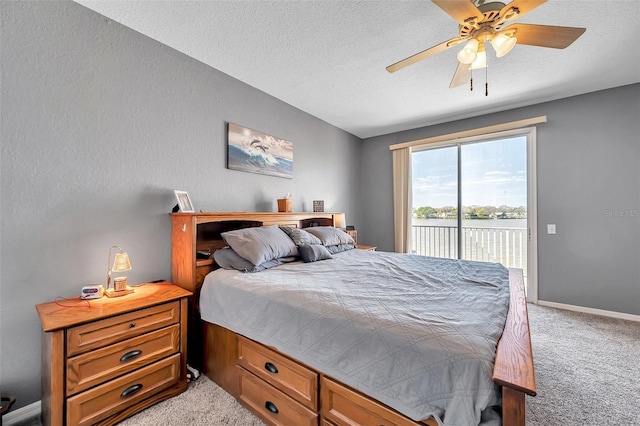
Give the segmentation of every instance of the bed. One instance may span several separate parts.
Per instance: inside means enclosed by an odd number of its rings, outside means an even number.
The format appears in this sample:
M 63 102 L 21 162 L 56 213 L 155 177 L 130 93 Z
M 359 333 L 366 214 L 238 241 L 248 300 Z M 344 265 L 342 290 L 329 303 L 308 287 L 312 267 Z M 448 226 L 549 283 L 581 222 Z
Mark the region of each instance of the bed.
M 267 423 L 288 425 L 295 424 L 349 425 L 358 424 L 487 424 L 525 425 L 525 394 L 535 395 L 535 383 L 521 270 L 506 270 L 495 264 L 428 259 L 407 255 L 347 249 L 330 252 L 327 261 L 285 263 L 254 274 L 221 269 L 210 258 L 197 259 L 230 244 L 254 265 L 265 259 L 253 258 L 234 242 L 221 237 L 261 230 L 300 229 L 332 230 L 333 215 L 329 213 L 172 213 L 172 281 L 200 295 L 192 300 L 193 312 L 191 331 L 203 330 L 190 336 L 190 363 L 199 365 L 207 375 Z M 459 310 L 430 302 L 425 293 L 438 300 L 453 298 Z M 407 287 L 424 275 L 432 280 L 418 289 Z M 454 293 L 448 278 L 463 276 Z M 347 323 L 337 322 L 349 305 Z M 473 310 L 471 324 L 460 323 Z M 401 296 L 395 306 L 387 296 Z M 392 277 L 394 284 L 385 289 L 384 283 Z M 333 248 L 324 239 L 321 245 Z M 385 278 L 379 271 L 390 273 Z M 416 279 L 398 280 L 408 276 Z

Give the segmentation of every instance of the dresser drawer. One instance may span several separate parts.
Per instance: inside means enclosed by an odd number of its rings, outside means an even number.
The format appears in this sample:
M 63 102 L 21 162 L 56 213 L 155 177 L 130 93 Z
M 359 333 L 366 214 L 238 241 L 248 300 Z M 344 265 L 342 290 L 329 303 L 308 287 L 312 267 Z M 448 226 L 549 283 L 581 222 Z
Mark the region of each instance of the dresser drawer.
M 177 301 L 155 306 L 89 323 L 71 328 L 67 332 L 67 356 L 72 356 L 99 348 L 174 324 L 178 323 L 180 318 L 180 303 Z
M 180 353 L 150 365 L 107 383 L 67 399 L 67 425 L 88 425 L 93 424 L 125 409 L 160 391 L 169 387 L 178 382 L 180 375 Z
M 317 373 L 263 346 L 243 337 L 239 336 L 238 343 L 238 364 L 274 386 L 291 397 L 313 410 L 317 412 L 318 400 L 318 377 Z
M 239 371 L 239 399 L 248 406 L 266 422 L 273 425 L 280 426 L 310 426 L 318 424 L 318 415 L 291 398 L 252 374 L 240 367 L 237 367 Z
M 323 402 L 321 409 L 322 416 L 339 426 L 353 426 L 360 425 L 364 426 L 373 425 L 390 426 L 394 425 L 401 426 L 415 426 L 420 424 L 372 400 L 323 376 L 321 386 L 321 398 Z
M 179 324 L 168 327 L 139 336 L 87 353 L 70 358 L 67 362 L 67 395 L 70 396 L 111 379 L 124 374 L 173 354 L 179 352 L 180 331 Z

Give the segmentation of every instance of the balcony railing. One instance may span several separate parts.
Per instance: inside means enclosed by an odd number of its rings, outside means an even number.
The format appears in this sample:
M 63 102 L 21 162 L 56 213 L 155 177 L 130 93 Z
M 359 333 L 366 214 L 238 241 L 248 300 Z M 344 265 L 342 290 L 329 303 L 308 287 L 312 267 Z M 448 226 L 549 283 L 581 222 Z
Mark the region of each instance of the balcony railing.
M 500 263 L 507 267 L 522 268 L 526 277 L 527 263 L 527 228 L 518 228 L 478 227 L 462 226 L 462 258 L 468 260 L 496 262 Z M 427 256 L 454 258 L 458 258 L 458 228 L 454 226 L 435 226 L 413 225 L 411 231 L 411 247 L 412 253 Z

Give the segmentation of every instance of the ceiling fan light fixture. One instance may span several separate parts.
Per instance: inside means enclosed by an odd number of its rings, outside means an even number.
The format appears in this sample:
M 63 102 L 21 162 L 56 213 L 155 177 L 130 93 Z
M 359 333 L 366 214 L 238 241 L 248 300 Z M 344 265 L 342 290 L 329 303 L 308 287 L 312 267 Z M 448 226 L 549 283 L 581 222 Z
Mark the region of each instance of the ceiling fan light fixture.
M 513 36 L 508 36 L 504 34 L 500 33 L 493 37 L 490 41 L 492 46 L 496 52 L 496 56 L 499 58 L 504 56 L 510 52 L 516 44 L 517 38 Z
M 470 69 L 473 70 L 482 69 L 487 67 L 487 61 L 486 50 L 482 50 L 477 53 L 477 57 L 472 63 Z
M 470 39 L 462 50 L 458 52 L 457 57 L 460 63 L 466 64 L 470 64 L 476 61 L 479 42 L 475 39 Z

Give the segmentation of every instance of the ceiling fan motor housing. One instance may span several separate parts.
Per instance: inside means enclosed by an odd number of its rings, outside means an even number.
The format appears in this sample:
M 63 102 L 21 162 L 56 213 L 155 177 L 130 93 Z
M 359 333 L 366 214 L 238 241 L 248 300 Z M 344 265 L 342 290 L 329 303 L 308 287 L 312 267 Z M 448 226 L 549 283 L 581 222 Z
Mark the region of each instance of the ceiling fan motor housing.
M 477 17 L 473 16 L 468 18 L 465 23 L 459 26 L 459 37 L 467 39 L 474 38 L 481 40 L 484 35 L 484 37 L 491 36 L 499 32 L 503 24 L 509 19 L 513 19 L 518 13 L 517 7 L 510 9 L 501 17 L 500 12 L 506 5 L 501 2 L 491 2 L 482 4 L 478 6 L 479 11 L 483 14 L 480 22 Z

